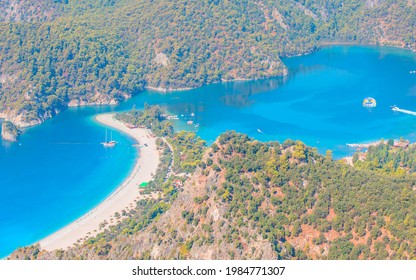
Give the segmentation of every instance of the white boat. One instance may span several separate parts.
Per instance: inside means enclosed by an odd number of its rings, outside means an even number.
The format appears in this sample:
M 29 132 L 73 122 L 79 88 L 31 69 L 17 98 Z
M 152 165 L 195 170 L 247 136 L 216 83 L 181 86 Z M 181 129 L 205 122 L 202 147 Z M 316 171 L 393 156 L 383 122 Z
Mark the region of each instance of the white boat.
M 114 147 L 117 143 L 116 141 L 112 140 L 112 133 L 111 131 L 110 141 L 108 141 L 107 134 L 107 128 L 106 130 L 106 138 L 105 136 L 106 140 L 105 138 L 106 141 L 101 143 L 104 147 L 109 148 L 110 148 Z
M 398 112 L 399 112 L 411 115 L 416 116 L 416 112 L 414 111 L 413 111 L 402 109 L 394 105 L 394 106 L 391 107 L 393 111 Z

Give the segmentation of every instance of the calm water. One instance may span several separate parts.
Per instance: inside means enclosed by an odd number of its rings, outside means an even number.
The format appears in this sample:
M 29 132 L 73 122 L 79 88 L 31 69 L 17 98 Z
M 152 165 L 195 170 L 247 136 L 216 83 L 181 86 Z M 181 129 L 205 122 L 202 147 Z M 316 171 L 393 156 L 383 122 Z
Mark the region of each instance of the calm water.
M 137 151 L 132 145 L 134 140 L 113 131 L 113 139 L 121 143 L 114 149 L 105 149 L 100 144 L 105 138 L 105 128 L 95 122 L 91 116 L 97 112 L 94 108 L 69 111 L 39 126 L 29 129 L 23 134 L 18 143 L 8 144 L 3 143 L 0 147 L 0 257 L 3 257 L 19 246 L 30 244 L 57 230 L 79 217 L 98 204 L 122 182 L 133 166 Z
M 99 143 L 103 140 L 105 129 L 93 121 L 93 116 L 100 112 L 115 110 L 119 111 L 143 107 L 144 102 L 165 106 L 173 114 L 178 114 L 182 120 L 175 123 L 178 129 L 194 130 L 209 143 L 215 140 L 218 135 L 227 130 L 234 130 L 245 133 L 257 139 L 267 141 L 272 140 L 299 139 L 311 146 L 315 146 L 323 153 L 330 148 L 338 158 L 353 152 L 344 144 L 400 137 L 416 140 L 416 117 L 391 111 L 390 106 L 395 105 L 405 109 L 416 111 L 416 74 L 408 74 L 412 70 L 416 70 L 416 56 L 404 50 L 389 48 L 339 46 L 326 48 L 314 54 L 285 60 L 291 73 L 287 78 L 257 81 L 214 84 L 187 92 L 164 94 L 145 92 L 115 108 L 105 107 L 70 110 L 40 126 L 30 129 L 21 137 L 19 143 L 0 145 L 0 256 L 5 256 L 17 247 L 29 244 L 42 238 L 79 217 L 103 200 L 126 177 L 133 165 L 137 151 L 131 145 L 133 140 L 113 130 L 113 137 L 120 143 L 115 149 L 105 150 Z M 362 107 L 362 100 L 369 95 L 377 100 L 377 107 L 370 112 Z M 184 122 L 190 119 L 199 124 L 198 128 Z

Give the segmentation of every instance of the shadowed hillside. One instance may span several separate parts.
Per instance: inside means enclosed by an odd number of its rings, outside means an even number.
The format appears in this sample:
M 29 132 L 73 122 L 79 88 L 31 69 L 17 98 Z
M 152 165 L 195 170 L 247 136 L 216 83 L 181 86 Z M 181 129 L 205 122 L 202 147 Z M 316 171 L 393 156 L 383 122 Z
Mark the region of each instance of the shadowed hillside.
M 240 79 L 257 79 L 287 74 L 287 70 L 280 58 L 311 52 L 318 48 L 321 41 L 344 41 L 398 46 L 415 49 L 416 6 L 413 1 L 376 0 L 285 1 L 281 0 L 233 1 L 216 0 L 202 1 L 87 0 L 33 1 L 7 0 L 0 3 L 0 115 L 21 126 L 37 124 L 70 106 L 94 104 L 115 104 L 148 87 L 161 90 L 197 87 L 208 83 Z

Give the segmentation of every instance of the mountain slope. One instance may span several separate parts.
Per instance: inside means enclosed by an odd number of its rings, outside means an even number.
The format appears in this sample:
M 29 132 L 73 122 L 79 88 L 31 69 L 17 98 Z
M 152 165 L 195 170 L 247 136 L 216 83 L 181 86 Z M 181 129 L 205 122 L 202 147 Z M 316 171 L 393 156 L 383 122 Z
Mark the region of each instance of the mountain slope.
M 309 52 L 318 48 L 320 41 L 335 40 L 392 45 L 415 49 L 416 6 L 413 1 L 401 0 L 368 1 L 358 0 L 339 1 L 331 0 L 298 1 L 266 0 L 249 1 L 223 0 L 197 1 L 135 0 L 32 1 L 9 0 L 1 2 L 0 31 L 0 115 L 22 126 L 37 124 L 70 106 L 89 104 L 115 104 L 148 87 L 166 89 L 196 87 L 209 83 L 237 79 L 256 79 L 287 74 L 281 58 Z
M 265 143 L 254 141 L 245 135 L 229 132 L 222 135 L 205 154 L 199 168 L 180 186 L 171 178 L 156 184 L 162 186 L 166 195 L 163 203 L 152 200 L 139 202 L 136 210 L 138 216 L 125 218 L 122 223 L 87 241 L 66 251 L 40 252 L 37 246 L 22 249 L 14 253 L 11 258 L 66 259 L 369 259 L 414 259 L 416 246 L 416 210 L 415 175 L 399 176 L 379 175 L 371 171 L 359 170 L 332 160 L 329 153 L 325 158 L 317 154 L 316 150 L 299 142 L 287 141 L 281 144 L 275 142 Z

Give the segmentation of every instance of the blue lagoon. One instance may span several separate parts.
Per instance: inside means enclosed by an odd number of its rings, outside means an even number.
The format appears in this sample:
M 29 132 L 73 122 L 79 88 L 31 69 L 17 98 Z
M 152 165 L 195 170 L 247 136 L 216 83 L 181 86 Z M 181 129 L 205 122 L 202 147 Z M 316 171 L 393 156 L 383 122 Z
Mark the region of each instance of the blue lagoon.
M 416 75 L 412 75 L 409 71 L 416 68 L 416 54 L 401 49 L 381 47 L 349 46 L 331 46 L 309 55 L 285 59 L 290 72 L 287 77 L 255 81 L 222 83 L 209 85 L 189 91 L 163 94 L 147 91 L 116 107 L 107 107 L 71 109 L 37 127 L 27 129 L 17 143 L 1 143 L 0 153 L 0 256 L 4 257 L 18 247 L 30 244 L 39 240 L 78 218 L 104 200 L 123 180 L 130 172 L 138 155 L 132 139 L 113 130 L 113 137 L 118 143 L 114 149 L 104 149 L 100 144 L 105 136 L 105 128 L 92 120 L 95 115 L 102 112 L 129 110 L 133 107 L 142 108 L 145 102 L 164 106 L 171 113 L 180 117 L 175 123 L 176 128 L 193 130 L 210 144 L 225 130 L 235 130 L 262 141 L 283 141 L 287 139 L 300 140 L 324 153 L 330 148 L 337 159 L 355 152 L 345 143 L 363 143 L 377 140 L 402 137 L 416 141 L 416 116 L 390 110 L 392 105 L 416 112 Z M 377 106 L 370 111 L 362 106 L 363 99 L 369 96 L 377 99 Z M 192 118 L 193 124 L 186 124 Z

